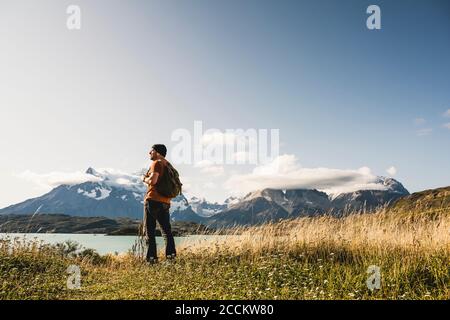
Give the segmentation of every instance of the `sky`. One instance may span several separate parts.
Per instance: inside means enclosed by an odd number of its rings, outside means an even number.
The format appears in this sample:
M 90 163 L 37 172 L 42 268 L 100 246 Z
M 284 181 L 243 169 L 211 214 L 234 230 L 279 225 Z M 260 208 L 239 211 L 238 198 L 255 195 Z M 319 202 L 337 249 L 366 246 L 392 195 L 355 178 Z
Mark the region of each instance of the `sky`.
M 235 0 L 103 1 L 17 0 L 1 2 L 0 12 L 0 208 L 46 193 L 56 185 L 83 175 L 87 167 L 104 168 L 132 173 L 149 166 L 148 150 L 155 143 L 165 143 L 169 149 L 168 160 L 177 144 L 172 135 L 183 128 L 194 135 L 194 122 L 200 120 L 204 131 L 214 128 L 220 133 L 230 129 L 279 130 L 279 155 L 268 163 L 223 165 L 202 161 L 174 164 L 179 170 L 187 193 L 220 202 L 230 195 L 248 192 L 251 188 L 270 187 L 319 187 L 337 192 L 372 185 L 376 176 L 390 176 L 400 181 L 410 192 L 450 185 L 450 2 L 445 0 L 396 1 L 332 0 L 305 1 Z M 381 11 L 381 30 L 369 30 L 366 25 L 368 5 L 377 4 Z M 76 4 L 81 10 L 81 29 L 72 31 L 67 28 L 67 8 Z M 201 141 L 210 141 L 206 131 Z M 272 171 L 275 163 L 279 170 Z

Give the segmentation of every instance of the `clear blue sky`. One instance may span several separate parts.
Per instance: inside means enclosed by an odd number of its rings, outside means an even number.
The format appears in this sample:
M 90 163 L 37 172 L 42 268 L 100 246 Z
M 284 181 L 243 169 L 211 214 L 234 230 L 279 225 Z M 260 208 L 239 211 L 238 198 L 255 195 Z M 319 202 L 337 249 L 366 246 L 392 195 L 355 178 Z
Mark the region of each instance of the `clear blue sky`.
M 397 170 L 396 176 L 411 192 L 450 184 L 450 129 L 444 126 L 450 121 L 444 114 L 450 107 L 450 1 L 366 1 L 362 0 L 324 1 L 215 0 L 169 1 L 20 1 L 3 2 L 0 12 L 0 147 L 2 154 L 0 161 L 0 207 L 41 194 L 46 190 L 16 176 L 27 170 L 40 174 L 85 170 L 88 166 L 116 168 L 132 172 L 147 164 L 147 150 L 152 143 L 161 142 L 171 146 L 170 133 L 177 128 L 192 129 L 194 120 L 202 120 L 206 128 L 280 128 L 281 154 L 294 154 L 306 168 L 356 169 L 367 165 L 376 174 L 385 175 L 387 167 L 394 166 Z M 214 181 L 219 186 L 202 189 L 202 183 L 211 179 L 194 168 L 187 166 L 180 170 L 203 196 L 219 200 L 227 195 L 220 187 L 228 173 Z M 82 28 L 78 31 L 67 31 L 65 9 L 71 4 L 79 5 L 82 12 Z M 372 3 L 381 7 L 382 30 L 369 31 L 366 27 L 366 9 Z

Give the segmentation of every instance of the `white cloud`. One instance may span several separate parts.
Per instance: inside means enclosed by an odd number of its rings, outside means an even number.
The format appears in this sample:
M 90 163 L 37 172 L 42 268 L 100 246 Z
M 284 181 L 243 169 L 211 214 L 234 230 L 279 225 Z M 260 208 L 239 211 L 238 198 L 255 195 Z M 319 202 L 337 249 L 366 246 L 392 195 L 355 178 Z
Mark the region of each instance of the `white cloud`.
M 56 187 L 60 185 L 74 185 L 89 182 L 102 182 L 109 186 L 121 187 L 140 192 L 145 191 L 145 186 L 142 182 L 141 177 L 137 174 L 129 174 L 119 170 L 110 168 L 103 168 L 95 170 L 93 168 L 90 174 L 82 171 L 70 172 L 53 172 L 41 174 L 32 172 L 28 170 L 16 175 L 18 177 L 36 184 L 47 189 Z
M 128 180 L 130 179 L 124 178 L 117 178 L 116 181 L 117 184 L 120 185 L 128 185 L 132 184 L 132 181 Z
M 397 171 L 397 169 L 393 166 L 389 167 L 386 171 L 390 176 L 392 176 L 396 175 Z
M 224 186 L 232 193 L 241 195 L 256 190 L 265 188 L 288 189 L 299 189 L 303 188 L 320 190 L 330 194 L 336 194 L 346 192 L 352 192 L 357 190 L 370 189 L 381 190 L 387 188 L 377 181 L 377 176 L 373 175 L 369 167 L 363 167 L 355 170 L 351 169 L 309 168 L 304 168 L 300 166 L 296 157 L 292 155 L 285 154 L 278 157 L 269 164 L 256 167 L 250 174 L 236 174 L 232 176 L 226 181 Z
M 213 189 L 217 188 L 217 185 L 215 183 L 211 182 L 207 182 L 203 184 L 203 188 L 208 189 Z
M 98 168 L 100 169 L 94 170 L 93 175 L 102 179 L 100 180 L 108 184 L 106 185 L 119 187 L 126 188 L 137 191 L 145 189 L 145 185 L 143 183 L 141 174 L 142 172 L 131 174 L 125 172 L 117 169 L 111 168 Z
M 214 166 L 214 162 L 210 160 L 206 159 L 199 161 L 198 162 L 194 164 L 194 167 L 200 168 L 204 168 Z
M 418 136 L 426 136 L 431 134 L 433 129 L 431 128 L 424 128 L 426 129 L 421 129 L 416 132 Z
M 182 192 L 185 193 L 189 193 L 189 192 L 192 188 L 193 187 L 191 178 L 187 176 L 182 175 L 181 177 L 182 183 Z
M 224 167 L 220 165 L 216 165 L 213 161 L 206 159 L 205 159 L 195 163 L 194 167 L 199 168 L 202 173 L 214 176 L 216 177 L 224 175 L 225 171 Z
M 210 166 L 206 167 L 203 167 L 201 170 L 202 173 L 210 175 L 215 177 L 222 176 L 224 175 L 225 171 L 223 166 Z
M 35 173 L 27 170 L 22 173 L 16 174 L 16 176 L 27 181 L 29 181 L 38 185 L 45 188 L 52 188 L 63 184 L 72 185 L 78 184 L 90 181 L 93 182 L 98 182 L 103 180 L 99 177 L 97 177 L 80 171 L 72 172 L 52 172 L 43 174 Z
M 450 109 L 449 109 L 445 112 L 444 112 L 443 116 L 446 117 L 450 117 Z
M 239 151 L 234 153 L 232 157 L 235 162 L 239 164 L 242 163 L 256 164 L 256 161 L 258 158 L 257 150 L 252 150 L 252 152 L 244 151 Z
M 444 127 L 450 130 L 450 123 L 447 123 L 443 125 Z
M 427 121 L 423 118 L 415 118 L 414 120 L 414 124 L 417 125 L 421 125 L 425 123 Z

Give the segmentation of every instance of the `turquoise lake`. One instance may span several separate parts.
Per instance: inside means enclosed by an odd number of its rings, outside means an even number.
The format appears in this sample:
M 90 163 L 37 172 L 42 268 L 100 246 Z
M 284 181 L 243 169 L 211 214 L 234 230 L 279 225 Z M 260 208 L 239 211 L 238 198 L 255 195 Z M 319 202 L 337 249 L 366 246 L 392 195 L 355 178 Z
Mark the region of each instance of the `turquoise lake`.
M 0 239 L 12 239 L 16 238 L 20 240 L 31 241 L 36 240 L 51 244 L 61 243 L 70 240 L 76 242 L 85 248 L 95 249 L 99 254 L 116 253 L 123 253 L 129 251 L 135 243 L 138 237 L 134 236 L 110 236 L 102 234 L 55 234 L 27 233 L 0 233 Z M 194 235 L 193 236 L 175 237 L 175 241 L 176 245 L 185 244 L 191 245 L 199 242 L 210 241 L 222 236 Z M 158 250 L 164 248 L 164 239 L 161 237 L 156 237 Z

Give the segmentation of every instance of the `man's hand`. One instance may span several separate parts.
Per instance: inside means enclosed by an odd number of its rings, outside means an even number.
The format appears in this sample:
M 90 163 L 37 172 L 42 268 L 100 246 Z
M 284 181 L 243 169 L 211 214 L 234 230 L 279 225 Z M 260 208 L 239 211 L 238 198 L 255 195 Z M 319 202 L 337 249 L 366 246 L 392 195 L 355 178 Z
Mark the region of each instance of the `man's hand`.
M 148 176 L 144 177 L 144 183 L 145 183 L 150 186 L 151 184 L 152 186 L 156 184 L 159 176 L 159 173 L 155 172 L 153 172 Z
M 156 185 L 157 182 L 159 177 L 159 173 L 157 172 L 152 172 L 149 179 L 150 181 L 150 185 Z

